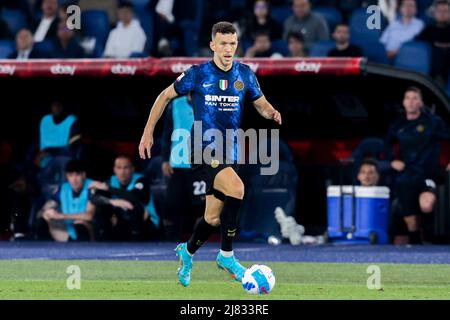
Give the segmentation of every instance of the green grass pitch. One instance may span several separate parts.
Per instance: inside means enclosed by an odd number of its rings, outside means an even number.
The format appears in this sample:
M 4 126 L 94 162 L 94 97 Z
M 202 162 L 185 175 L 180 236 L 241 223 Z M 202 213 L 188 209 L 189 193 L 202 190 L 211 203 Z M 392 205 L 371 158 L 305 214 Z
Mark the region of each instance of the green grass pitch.
M 292 299 L 298 300 L 309 299 L 450 299 L 450 265 L 377 264 L 381 271 L 381 289 L 367 289 L 367 280 L 370 275 L 366 272 L 369 264 L 327 263 L 244 262 L 244 266 L 259 263 L 266 264 L 272 268 L 276 277 L 276 286 L 269 295 L 250 295 L 244 292 L 242 286 L 223 271 L 219 270 L 214 262 L 195 261 L 192 273 L 191 285 L 185 288 L 177 283 L 176 273 L 178 265 L 177 261 L 149 261 L 65 260 L 2 260 L 0 264 L 0 299 L 168 299 L 172 300 L 181 299 L 275 299 L 279 300 Z M 69 275 L 66 271 L 69 265 L 78 265 L 81 271 L 81 289 L 69 290 L 65 284 Z

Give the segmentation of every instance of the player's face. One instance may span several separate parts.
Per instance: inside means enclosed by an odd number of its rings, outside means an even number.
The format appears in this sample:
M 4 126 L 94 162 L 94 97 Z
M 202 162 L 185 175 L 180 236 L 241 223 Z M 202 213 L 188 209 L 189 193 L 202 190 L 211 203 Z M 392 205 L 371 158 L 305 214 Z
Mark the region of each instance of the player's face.
M 67 179 L 72 189 L 73 190 L 77 192 L 81 190 L 83 186 L 86 177 L 86 173 L 84 172 L 71 172 L 66 174 Z
M 232 63 L 238 44 L 237 35 L 236 33 L 232 34 L 227 34 L 217 33 L 214 38 L 210 43 L 210 48 L 214 53 L 215 57 L 219 59 L 220 63 L 224 66 L 228 66 Z
M 122 185 L 127 185 L 131 180 L 132 176 L 134 172 L 134 168 L 130 160 L 126 158 L 119 158 L 115 160 L 114 171 L 114 173 Z
M 405 109 L 406 113 L 414 114 L 418 112 L 419 112 L 423 105 L 423 102 L 421 97 L 417 92 L 411 91 L 409 91 L 405 93 L 405 94 L 403 102 L 403 105 Z
M 345 26 L 340 26 L 338 27 L 337 27 L 333 35 L 334 39 L 339 43 L 347 43 L 349 40 L 350 36 L 349 32 L 349 28 Z
M 362 186 L 374 186 L 378 185 L 379 175 L 374 165 L 363 165 L 360 169 L 359 173 L 358 174 L 358 179 Z

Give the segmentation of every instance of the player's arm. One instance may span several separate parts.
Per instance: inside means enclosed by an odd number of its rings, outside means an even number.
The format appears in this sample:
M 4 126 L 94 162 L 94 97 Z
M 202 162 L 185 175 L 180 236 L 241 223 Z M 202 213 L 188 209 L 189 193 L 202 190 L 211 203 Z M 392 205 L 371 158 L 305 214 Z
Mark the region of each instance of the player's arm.
M 150 114 L 141 139 L 139 147 L 139 154 L 142 159 L 151 158 L 151 153 L 150 151 L 153 144 L 153 133 L 157 122 L 160 118 L 163 113 L 165 108 L 170 101 L 178 95 L 174 88 L 174 84 L 172 84 L 161 92 L 155 101 L 151 109 Z
M 267 100 L 264 95 L 257 99 L 257 100 L 253 101 L 253 104 L 260 115 L 267 119 L 272 119 L 280 125 L 282 124 L 282 120 L 280 112 L 277 111 Z

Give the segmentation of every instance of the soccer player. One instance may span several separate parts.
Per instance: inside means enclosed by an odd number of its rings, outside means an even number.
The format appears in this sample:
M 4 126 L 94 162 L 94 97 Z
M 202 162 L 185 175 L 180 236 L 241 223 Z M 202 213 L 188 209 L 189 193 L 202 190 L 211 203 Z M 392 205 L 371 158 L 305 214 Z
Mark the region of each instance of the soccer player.
M 281 115 L 266 99 L 262 93 L 255 75 L 248 66 L 233 60 L 238 44 L 236 28 L 230 22 L 218 22 L 213 26 L 210 47 L 214 54 L 212 61 L 193 66 L 179 76 L 175 82 L 163 91 L 158 96 L 152 108 L 139 145 L 139 152 L 142 159 L 151 157 L 151 148 L 153 144 L 153 132 L 156 124 L 170 100 L 178 96 L 192 92 L 194 108 L 194 119 L 202 124 L 202 138 L 204 132 L 209 129 L 219 130 L 225 137 L 227 129 L 238 129 L 240 125 L 245 95 L 248 95 L 256 109 L 264 118 L 273 120 L 281 125 Z M 212 159 L 208 164 L 203 157 L 201 163 L 195 160 L 198 153 L 204 154 L 205 148 L 212 145 L 202 139 L 201 150 L 191 148 L 191 167 L 195 174 L 201 176 L 206 183 L 206 205 L 204 217 L 197 222 L 192 235 L 188 242 L 179 244 L 175 250 L 180 259 L 181 266 L 178 270 L 178 279 L 183 286 L 188 286 L 190 282 L 190 275 L 194 253 L 208 240 L 211 233 L 220 225 L 221 239 L 221 249 L 216 259 L 218 267 L 230 273 L 237 281 L 241 280 L 246 269 L 238 262 L 233 253 L 232 243 L 237 229 L 237 214 L 240 208 L 244 194 L 244 184 L 237 174 L 235 164 L 230 164 L 222 159 Z M 191 131 L 191 137 L 195 135 L 194 125 Z M 216 152 L 220 152 L 219 148 L 214 148 Z M 196 140 L 196 136 L 191 142 Z

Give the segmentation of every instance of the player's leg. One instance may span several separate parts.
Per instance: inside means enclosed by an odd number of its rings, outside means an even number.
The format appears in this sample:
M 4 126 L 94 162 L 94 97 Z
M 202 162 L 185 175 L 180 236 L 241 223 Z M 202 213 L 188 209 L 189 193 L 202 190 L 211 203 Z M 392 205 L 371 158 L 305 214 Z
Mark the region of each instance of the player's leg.
M 411 244 L 421 244 L 422 242 L 420 228 L 420 222 L 419 218 L 420 214 L 419 197 L 421 185 L 415 180 L 409 179 L 405 180 L 398 183 L 397 190 L 398 197 L 402 208 L 402 214 L 403 218 L 408 230 L 409 242 Z
M 221 236 L 221 249 L 217 257 L 217 263 L 220 268 L 229 272 L 237 281 L 241 281 L 242 278 L 245 272 L 245 268 L 235 259 L 233 251 L 233 240 L 237 231 L 237 215 L 242 204 L 242 200 L 244 196 L 244 184 L 232 167 L 228 167 L 221 170 L 216 176 L 214 182 L 214 189 L 220 192 L 224 195 L 224 202 L 222 211 L 220 216 Z
M 192 264 L 193 256 L 198 249 L 205 243 L 220 223 L 220 214 L 224 203 L 213 195 L 207 195 L 206 198 L 205 214 L 196 223 L 194 227 L 194 231 L 188 242 L 179 244 L 175 250 L 180 259 L 180 267 L 178 270 L 178 274 L 179 282 L 184 286 L 188 286 L 190 282 L 190 272 L 192 268 Z

